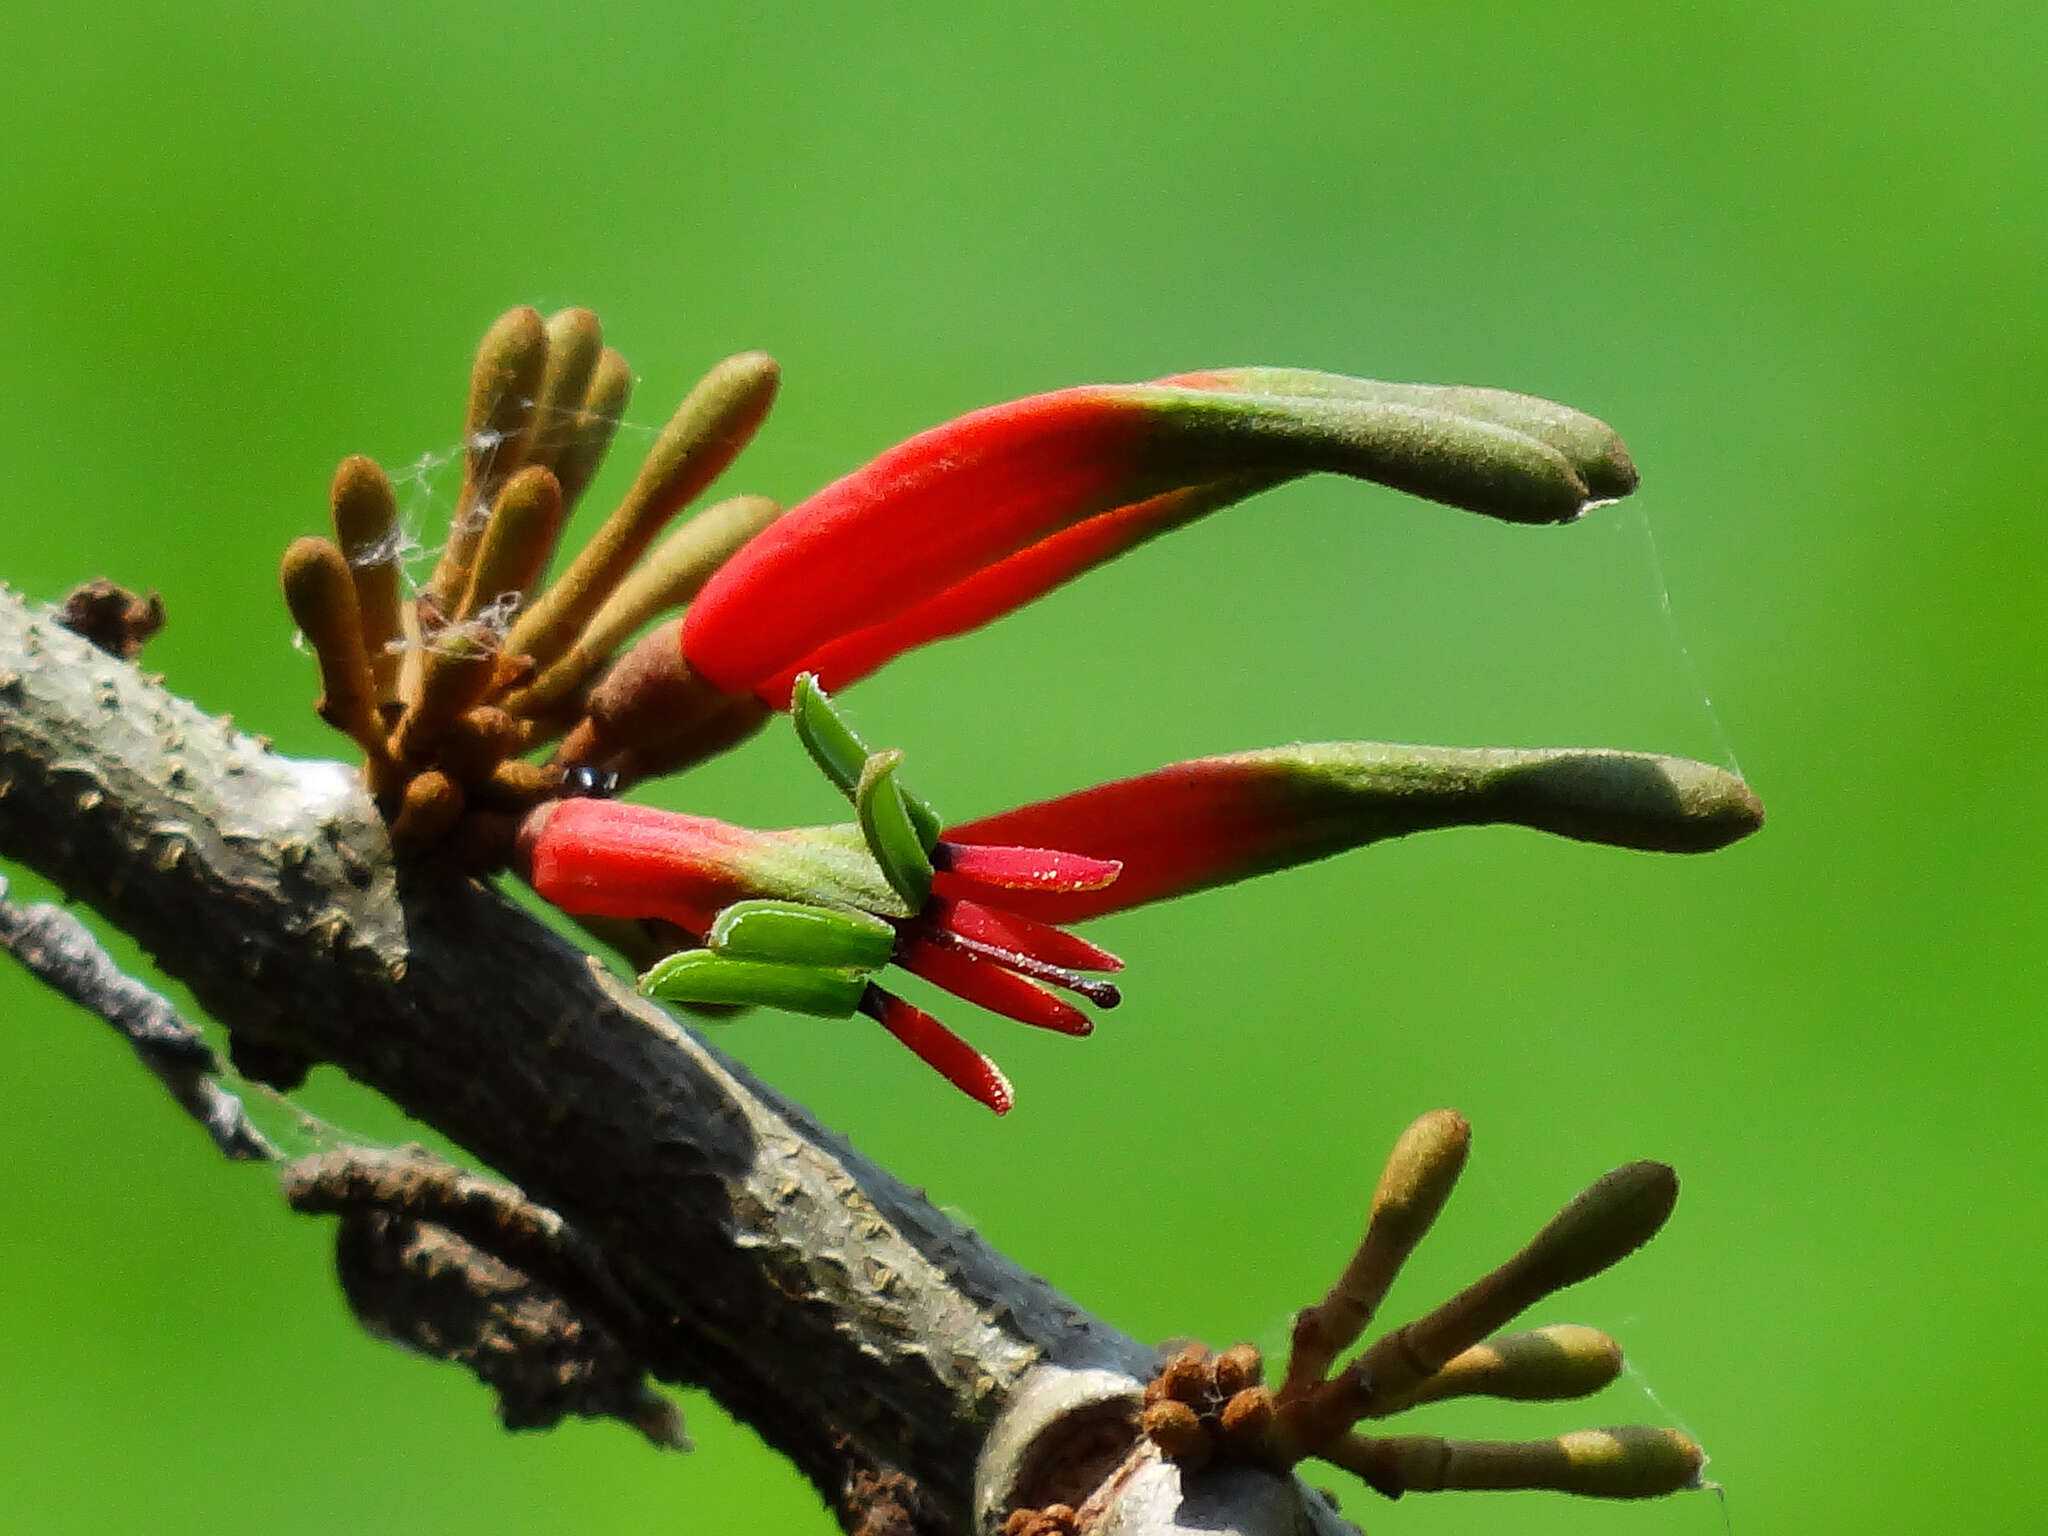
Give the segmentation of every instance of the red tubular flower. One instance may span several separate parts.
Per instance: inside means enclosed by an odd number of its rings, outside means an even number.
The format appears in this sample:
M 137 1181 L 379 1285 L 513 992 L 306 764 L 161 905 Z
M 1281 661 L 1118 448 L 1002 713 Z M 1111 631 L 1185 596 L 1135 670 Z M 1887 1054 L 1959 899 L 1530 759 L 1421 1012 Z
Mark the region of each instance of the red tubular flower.
M 1614 433 L 1589 416 L 1506 392 L 1387 385 L 1299 371 L 1248 369 L 1185 375 L 1158 384 L 1078 387 L 987 408 L 916 436 L 793 508 L 744 547 L 697 596 L 682 627 L 681 648 L 693 671 L 727 694 L 757 693 L 779 708 L 796 671 L 819 670 L 828 685 L 861 676 L 908 647 L 977 626 L 1156 533 L 1287 479 L 1320 470 L 1349 474 L 1511 522 L 1561 522 L 1634 485 L 1634 470 Z
M 518 841 L 525 876 L 538 894 L 574 916 L 659 919 L 715 944 L 719 914 L 762 899 L 880 919 L 897 932 L 886 958 L 951 993 L 1017 1021 L 1069 1035 L 1086 1035 L 1094 1026 L 1086 1014 L 1048 989 L 1057 987 L 1106 1008 L 1120 1001 L 1115 986 L 1081 973 L 1120 970 L 1121 962 L 1098 946 L 1002 906 L 1022 896 L 1078 894 L 1113 882 L 1120 870 L 1116 862 L 1041 849 L 981 844 L 962 851 L 948 879 L 983 899 L 933 898 L 914 911 L 873 860 L 856 826 L 754 831 L 709 818 L 598 798 L 573 798 L 546 804 L 526 818 Z M 798 970 L 831 972 L 841 983 L 830 996 L 870 1014 L 955 1084 L 1001 1114 L 1011 1105 L 1010 1086 L 993 1064 L 931 1017 L 875 986 L 858 987 L 859 970 L 790 957 Z M 742 1000 L 755 957 L 719 972 L 720 986 L 741 990 L 718 1001 Z M 788 1002 L 802 988 L 754 997 L 820 1012 L 807 1002 Z M 940 841 L 937 862 L 951 869 L 955 850 Z
M 1334 743 L 1307 744 L 1187 762 L 947 829 L 951 844 L 1043 842 L 1122 864 L 1116 883 L 1096 890 L 1019 892 L 1005 904 L 1014 912 L 1057 923 L 1069 923 L 1316 860 L 1382 839 L 1448 826 L 1509 823 L 1583 840 L 1652 851 L 1705 852 L 1729 844 L 1760 826 L 1763 806 L 1737 775 L 1687 759 L 1612 751 L 1472 749 Z M 943 870 L 936 879 L 941 896 L 959 889 Z
M 1341 743 L 1290 747 L 1189 762 L 950 828 L 934 848 L 935 894 L 915 911 L 890 884 L 851 825 L 757 832 L 710 819 L 606 800 L 572 799 L 545 806 L 528 818 L 520 840 L 527 876 L 540 895 L 575 915 L 660 918 L 701 937 L 733 903 L 766 897 L 873 915 L 896 930 L 887 959 L 963 999 L 1020 1022 L 1074 1036 L 1091 1032 L 1092 1020 L 1050 988 L 1114 1007 L 1118 989 L 1083 973 L 1120 970 L 1116 956 L 1056 926 L 1242 879 L 1424 829 L 1487 823 L 1517 824 L 1593 842 L 1658 851 L 1710 851 L 1758 827 L 1763 808 L 1735 774 L 1683 759 L 1611 751 L 1459 749 Z M 1001 1113 L 1010 1103 L 1009 1085 L 992 1063 L 924 1013 L 870 984 L 857 1004 L 957 1085 Z

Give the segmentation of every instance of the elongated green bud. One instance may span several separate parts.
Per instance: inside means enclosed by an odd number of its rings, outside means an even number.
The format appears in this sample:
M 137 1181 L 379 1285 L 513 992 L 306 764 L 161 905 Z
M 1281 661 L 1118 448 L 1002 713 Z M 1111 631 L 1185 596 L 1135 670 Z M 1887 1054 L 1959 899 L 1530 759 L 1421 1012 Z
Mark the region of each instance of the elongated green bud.
M 335 535 L 355 585 L 364 644 L 372 680 L 373 696 L 380 707 L 399 701 L 400 646 L 404 636 L 404 607 L 401 594 L 397 501 L 389 479 L 374 461 L 358 454 L 341 461 L 330 487 L 330 506 Z
M 1327 1459 L 1355 1473 L 1384 1495 L 1451 1490 L 1543 1489 L 1594 1497 L 1624 1499 L 1664 1496 L 1697 1485 L 1705 1456 L 1689 1437 L 1668 1429 L 1631 1426 L 1572 1432 L 1549 1440 L 1525 1442 L 1463 1442 L 1428 1436 L 1390 1437 L 1349 1436 L 1325 1453 Z
M 723 472 L 754 434 L 773 401 L 779 376 L 777 365 L 765 353 L 744 353 L 721 362 L 694 388 L 659 435 L 627 495 L 561 575 L 514 627 L 506 646 L 512 654 L 529 654 L 544 669 L 563 653 L 673 516 Z
M 519 306 L 499 318 L 482 339 L 476 357 L 464 425 L 465 471 L 446 545 L 428 587 L 428 595 L 441 612 L 453 612 L 470 584 L 472 563 L 498 489 L 523 460 L 532 420 L 532 405 L 547 363 L 548 337 L 545 323 L 535 309 Z
M 288 608 L 319 662 L 323 691 L 315 710 L 331 725 L 349 734 L 372 759 L 386 753 L 382 723 L 377 713 L 370 665 L 366 654 L 357 595 L 350 569 L 340 548 L 326 539 L 305 536 L 290 544 L 281 563 L 281 583 Z
M 713 950 L 732 958 L 872 971 L 890 963 L 896 942 L 895 929 L 886 922 L 859 911 L 794 902 L 761 899 L 738 902 L 720 911 L 706 939 Z
M 666 957 L 639 978 L 639 989 L 647 996 L 689 1004 L 761 1005 L 827 1018 L 848 1018 L 855 1012 L 868 983 L 863 973 L 849 969 L 732 958 L 706 950 L 690 950 Z
M 1360 1246 L 1334 1287 L 1319 1305 L 1305 1310 L 1295 1319 L 1286 1389 L 1296 1392 L 1321 1379 L 1334 1359 L 1360 1337 L 1405 1261 L 1435 1221 L 1463 1169 L 1470 1142 L 1470 1126 L 1463 1116 L 1446 1108 L 1422 1116 L 1403 1132 L 1389 1157 L 1374 1194 L 1368 1225 Z
M 1618 1377 L 1624 1364 L 1622 1351 L 1610 1336 L 1594 1328 L 1566 1324 L 1492 1338 L 1461 1352 L 1397 1402 L 1375 1397 L 1370 1416 L 1381 1417 L 1425 1403 L 1466 1396 L 1481 1396 L 1520 1401 L 1549 1401 L 1587 1396 L 1604 1388 Z
M 602 463 L 630 400 L 634 378 L 629 363 L 620 353 L 608 347 L 602 351 L 580 409 L 574 431 L 557 455 L 554 467 L 561 485 L 565 505 L 573 509 Z
M 564 512 L 559 486 L 549 468 L 530 464 L 514 474 L 502 488 L 475 557 L 470 583 L 457 612 L 457 619 L 469 619 L 503 598 L 520 599 L 538 578 L 559 532 Z
M 1381 1401 L 1404 1398 L 1419 1382 L 1545 1296 L 1597 1274 L 1647 1242 L 1659 1230 L 1675 1205 L 1678 1180 L 1668 1165 L 1646 1161 L 1627 1165 L 1603 1176 L 1560 1212 L 1512 1259 L 1424 1317 L 1380 1339 L 1346 1372 L 1365 1385 L 1368 1413 Z
M 570 308 L 550 316 L 546 322 L 547 346 L 546 366 L 538 386 L 531 414 L 533 422 L 524 462 L 554 469 L 565 447 L 575 438 L 581 423 L 581 411 L 603 351 L 602 328 L 597 316 L 588 309 Z
M 868 758 L 855 789 L 856 813 L 869 850 L 888 882 L 914 912 L 922 909 L 931 895 L 934 869 L 895 775 L 903 757 L 900 751 L 874 753 Z

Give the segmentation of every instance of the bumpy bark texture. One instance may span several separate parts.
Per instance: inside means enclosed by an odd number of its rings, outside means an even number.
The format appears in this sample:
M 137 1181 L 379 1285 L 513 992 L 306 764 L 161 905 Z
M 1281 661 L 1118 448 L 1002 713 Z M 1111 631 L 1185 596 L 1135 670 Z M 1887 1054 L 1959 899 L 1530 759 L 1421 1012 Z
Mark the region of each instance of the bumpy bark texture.
M 1322 1501 L 1293 1480 L 1232 1473 L 1183 1503 L 1173 1474 L 1135 1441 L 1133 1401 L 1154 1354 L 1006 1259 L 482 882 L 431 866 L 395 864 L 380 820 L 347 767 L 284 758 L 0 592 L 0 853 L 44 873 L 139 941 L 232 1032 L 244 1063 L 332 1062 L 476 1154 L 592 1242 L 652 1325 L 644 1342 L 655 1375 L 705 1387 L 799 1465 L 852 1530 L 995 1530 L 1016 1502 L 1081 1501 L 1121 1461 L 1103 1530 L 1269 1533 L 1337 1529 Z

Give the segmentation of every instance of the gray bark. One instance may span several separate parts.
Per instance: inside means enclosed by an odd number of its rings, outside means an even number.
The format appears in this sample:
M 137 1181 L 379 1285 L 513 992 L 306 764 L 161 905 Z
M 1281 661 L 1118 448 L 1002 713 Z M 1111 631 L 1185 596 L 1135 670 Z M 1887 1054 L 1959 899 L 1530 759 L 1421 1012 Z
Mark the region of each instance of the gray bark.
M 44 874 L 144 945 L 243 1046 L 280 1057 L 332 1062 L 467 1149 L 592 1243 L 653 1325 L 641 1341 L 656 1376 L 703 1387 L 797 1463 L 851 1529 L 993 1531 L 1016 1504 L 1081 1503 L 1101 1484 L 1102 1529 L 1151 1533 L 1193 1528 L 1258 1536 L 1344 1528 L 1298 1480 L 1242 1470 L 1212 1474 L 1184 1501 L 1176 1474 L 1137 1439 L 1134 1402 L 1155 1354 L 1008 1260 L 482 882 L 442 868 L 394 863 L 381 822 L 347 766 L 285 759 L 0 591 L 0 853 Z

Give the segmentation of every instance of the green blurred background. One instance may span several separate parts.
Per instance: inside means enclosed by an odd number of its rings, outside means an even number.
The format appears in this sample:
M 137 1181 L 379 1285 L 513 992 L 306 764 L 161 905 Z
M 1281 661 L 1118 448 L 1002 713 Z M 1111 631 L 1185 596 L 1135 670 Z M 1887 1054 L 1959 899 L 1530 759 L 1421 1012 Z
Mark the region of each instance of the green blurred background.
M 1082 1045 L 952 1010 L 1017 1080 L 1020 1108 L 995 1123 L 870 1030 L 759 1016 L 720 1041 L 1090 1307 L 1142 1337 L 1255 1338 L 1271 1351 L 1348 1251 L 1384 1147 L 1418 1110 L 1452 1103 L 1476 1123 L 1473 1166 L 1391 1310 L 1420 1307 L 1502 1255 L 1590 1177 L 1639 1155 L 1675 1162 L 1686 1192 L 1656 1245 L 1540 1316 L 1609 1326 L 1641 1371 L 1589 1405 L 1433 1409 L 1435 1428 L 1510 1437 L 1634 1419 L 1684 1423 L 1708 1446 L 1733 1531 L 2040 1530 L 2039 1479 L 2019 1431 L 2042 1403 L 2041 853 L 2041 439 L 2048 17 L 2037 5 L 1322 5 L 1093 7 L 609 5 L 137 6 L 17 14 L 0 121 L 0 411 L 8 581 L 44 597 L 96 573 L 165 593 L 172 622 L 148 656 L 175 687 L 298 753 L 332 753 L 274 589 L 277 551 L 322 523 L 329 470 L 352 450 L 397 466 L 452 448 L 474 338 L 509 303 L 593 305 L 642 375 L 632 421 L 650 427 L 719 355 L 762 345 L 785 364 L 784 403 L 726 486 L 793 499 L 912 431 L 978 404 L 1063 384 L 1246 362 L 1510 387 L 1561 398 L 1615 422 L 1646 474 L 1639 498 L 1563 531 L 1503 528 L 1341 481 L 1301 483 L 1153 547 L 989 632 L 904 661 L 854 695 L 875 734 L 912 750 L 919 787 L 963 815 L 1197 754 L 1306 738 L 1631 746 L 1737 761 L 1772 807 L 1761 838 L 1705 860 L 1628 855 L 1505 831 L 1440 834 L 1097 925 L 1131 963 L 1127 1004 Z M 5 971 L 8 1106 L 0 1123 L 0 1509 L 25 1532 L 829 1531 L 808 1488 L 701 1397 L 686 1402 L 699 1453 L 662 1458 L 613 1424 L 510 1438 L 473 1382 L 366 1340 L 338 1303 L 325 1225 L 286 1216 L 263 1172 L 223 1166 L 104 1029 Z M 1375 1532 L 1722 1532 L 1711 1496 L 1613 1508 L 1530 1494 L 1380 1500 L 1345 1485 L 1345 1510 Z M 830 795 L 775 732 L 660 797 L 767 824 L 829 816 Z M 305 1102 L 372 1137 L 408 1134 L 381 1104 L 324 1073 Z

